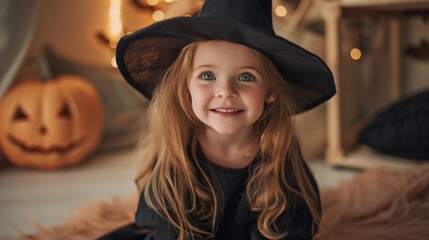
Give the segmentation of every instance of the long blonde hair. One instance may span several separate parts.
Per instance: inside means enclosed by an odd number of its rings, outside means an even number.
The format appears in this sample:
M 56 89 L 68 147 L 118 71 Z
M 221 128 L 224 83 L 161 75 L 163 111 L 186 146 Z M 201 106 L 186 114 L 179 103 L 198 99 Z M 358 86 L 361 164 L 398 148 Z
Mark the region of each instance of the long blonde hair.
M 196 153 L 196 130 L 204 126 L 193 113 L 188 86 L 188 81 L 193 65 L 193 57 L 196 52 L 198 41 L 183 48 L 176 60 L 171 66 L 160 83 L 153 96 L 144 125 L 146 126 L 142 143 L 142 157 L 136 181 L 140 191 L 144 191 L 144 196 L 147 204 L 163 217 L 174 227 L 179 230 L 179 240 L 201 238 L 214 238 L 219 205 L 213 185 L 197 160 Z M 259 215 L 257 225 L 261 234 L 270 239 L 280 239 L 288 234 L 277 227 L 274 223 L 296 198 L 301 198 L 306 202 L 317 225 L 320 221 L 319 199 L 306 171 L 293 130 L 292 113 L 299 107 L 291 96 L 297 96 L 278 72 L 274 64 L 262 54 L 254 50 L 262 65 L 270 94 L 275 99 L 271 104 L 267 104 L 261 117 L 255 125 L 260 133 L 260 149 L 261 159 L 252 170 L 247 186 L 246 193 L 251 210 Z

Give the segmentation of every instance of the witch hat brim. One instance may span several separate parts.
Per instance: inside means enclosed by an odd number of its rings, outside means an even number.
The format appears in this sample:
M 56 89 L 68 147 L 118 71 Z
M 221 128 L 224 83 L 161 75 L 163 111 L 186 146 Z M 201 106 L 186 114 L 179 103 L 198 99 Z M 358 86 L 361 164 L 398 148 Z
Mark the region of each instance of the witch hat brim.
M 289 82 L 295 93 L 300 94 L 299 98 L 305 102 L 302 108 L 298 109 L 297 113 L 305 111 L 315 107 L 332 97 L 336 92 L 332 73 L 324 62 L 317 56 L 295 44 L 283 38 L 276 36 L 272 28 L 271 21 L 267 22 L 267 16 L 259 22 L 255 22 L 255 13 L 241 16 L 231 13 L 231 6 L 227 9 L 213 9 L 217 6 L 224 7 L 221 2 L 242 2 L 249 3 L 249 0 L 206 0 L 205 5 L 212 4 L 211 8 L 204 13 L 204 7 L 201 15 L 194 17 L 179 17 L 159 22 L 126 36 L 122 37 L 118 44 L 116 57 L 118 68 L 128 82 L 150 100 L 154 90 L 183 47 L 195 41 L 216 39 L 241 44 L 259 51 L 272 60 L 285 80 Z M 248 15 L 254 17 L 243 20 Z M 246 11 L 256 11 L 248 8 Z

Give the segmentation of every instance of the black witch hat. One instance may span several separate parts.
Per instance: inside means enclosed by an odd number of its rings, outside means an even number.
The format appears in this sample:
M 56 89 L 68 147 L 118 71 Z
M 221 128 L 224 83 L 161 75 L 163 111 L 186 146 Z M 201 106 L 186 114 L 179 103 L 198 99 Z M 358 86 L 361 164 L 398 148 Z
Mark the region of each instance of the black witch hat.
M 324 62 L 317 56 L 295 44 L 275 34 L 272 25 L 272 5 L 271 0 L 206 0 L 199 15 L 194 17 L 180 17 L 158 22 L 124 37 L 118 42 L 116 57 L 118 68 L 126 80 L 147 98 L 151 99 L 154 90 L 183 47 L 195 41 L 216 39 L 240 44 L 258 50 L 272 60 L 285 80 L 289 83 L 305 102 L 305 106 L 297 112 L 308 110 L 324 102 L 333 96 L 336 92 L 332 73 Z

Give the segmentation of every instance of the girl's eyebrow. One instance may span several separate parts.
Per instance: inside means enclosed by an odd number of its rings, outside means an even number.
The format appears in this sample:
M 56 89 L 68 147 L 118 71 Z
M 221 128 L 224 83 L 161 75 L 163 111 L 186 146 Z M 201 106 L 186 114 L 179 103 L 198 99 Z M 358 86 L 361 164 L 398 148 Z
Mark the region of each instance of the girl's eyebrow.
M 217 66 L 218 65 L 206 64 L 202 64 L 204 65 L 199 65 L 194 68 L 193 71 L 194 71 L 200 68 L 216 68 Z
M 240 69 L 250 69 L 256 71 L 260 73 L 261 72 L 260 69 L 256 68 L 258 67 L 250 66 L 244 66 L 239 68 Z
M 250 70 L 254 72 L 259 75 L 262 75 L 262 71 L 258 68 L 253 66 L 244 66 L 242 67 L 236 69 L 238 69 L 246 71 L 247 69 L 247 71 Z
M 192 70 L 194 71 L 200 68 L 216 68 L 217 66 L 218 65 L 206 64 L 202 64 L 204 65 L 199 65 Z M 255 71 L 259 73 L 261 72 L 260 69 L 257 68 L 253 66 L 243 66 L 236 69 L 249 69 Z

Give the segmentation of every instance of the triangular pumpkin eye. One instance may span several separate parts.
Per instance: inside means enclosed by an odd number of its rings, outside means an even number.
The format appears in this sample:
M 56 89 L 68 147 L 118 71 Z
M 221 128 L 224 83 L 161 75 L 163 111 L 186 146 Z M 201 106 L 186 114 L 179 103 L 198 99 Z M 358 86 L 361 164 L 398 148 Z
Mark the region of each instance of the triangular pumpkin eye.
M 25 120 L 29 119 L 28 118 L 27 114 L 24 112 L 20 106 L 19 105 L 15 111 L 13 118 L 14 121 Z
M 72 118 L 68 105 L 64 103 L 63 108 L 62 106 L 61 110 L 58 115 L 60 116 L 58 117 L 65 118 L 71 119 Z

